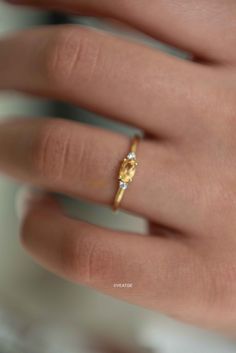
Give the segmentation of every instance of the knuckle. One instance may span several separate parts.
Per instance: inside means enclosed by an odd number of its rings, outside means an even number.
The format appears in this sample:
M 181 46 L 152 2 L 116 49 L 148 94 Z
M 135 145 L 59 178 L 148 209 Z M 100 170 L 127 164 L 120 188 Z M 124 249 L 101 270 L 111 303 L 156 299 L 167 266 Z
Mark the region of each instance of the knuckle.
M 72 232 L 69 238 L 65 236 L 65 242 L 62 248 L 62 265 L 65 272 L 68 276 L 79 282 L 82 282 L 86 284 L 93 283 L 103 280 L 107 270 L 110 266 L 111 262 L 111 257 L 108 251 L 104 250 L 99 241 L 91 237 L 87 234 L 81 234 L 79 235 Z
M 50 182 L 55 182 L 61 180 L 67 167 L 68 158 L 65 158 L 70 154 L 71 144 L 71 135 L 69 130 L 65 128 L 65 124 L 61 121 L 55 119 L 55 121 L 51 121 L 45 122 L 38 133 L 31 150 L 31 167 L 33 171 L 37 178 L 41 178 L 46 179 Z
M 87 29 L 67 27 L 67 28 L 60 29 L 48 43 L 45 50 L 44 61 L 44 67 L 45 75 L 50 83 L 60 84 L 62 83 L 66 85 L 67 82 L 72 82 L 75 77 L 77 82 L 79 77 L 80 78 L 87 82 L 92 76 L 96 69 L 100 48 L 99 41 L 95 40 L 91 34 L 91 31 Z
M 83 136 L 80 140 L 79 147 L 77 151 L 77 164 L 79 167 L 77 171 L 77 180 L 80 180 L 81 184 L 80 182 L 82 188 L 86 185 L 90 185 L 90 180 L 94 180 L 94 169 L 97 164 L 97 160 L 98 154 L 96 149 L 95 149 L 93 144 L 88 136 Z

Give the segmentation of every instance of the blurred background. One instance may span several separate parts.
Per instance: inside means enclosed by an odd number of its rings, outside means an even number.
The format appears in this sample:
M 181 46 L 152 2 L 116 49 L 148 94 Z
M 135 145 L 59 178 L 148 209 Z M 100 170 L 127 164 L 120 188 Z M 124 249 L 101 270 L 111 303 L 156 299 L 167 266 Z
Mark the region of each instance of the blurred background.
M 19 219 L 22 209 L 21 202 L 26 190 L 26 186 L 17 184 L 13 181 L 0 176 L 0 353 L 140 353 L 225 353 L 236 352 L 236 344 L 233 339 L 228 339 L 212 333 L 176 322 L 162 315 L 118 301 L 87 288 L 69 283 L 49 273 L 34 263 L 22 249 L 18 241 Z M 88 123 L 103 126 L 129 134 L 134 132 L 123 125 L 116 124 L 81 109 L 58 102 L 52 102 L 24 97 L 19 95 L 0 94 L 0 120 L 13 115 L 22 116 L 55 116 L 84 121 Z M 58 14 L 17 9 L 4 4 L 0 3 L 0 35 L 32 26 L 39 26 L 47 23 L 56 24 L 68 22 L 76 22 L 109 30 L 113 30 L 106 23 L 90 18 L 71 18 Z M 78 200 L 73 200 L 63 197 L 62 200 L 72 216 L 76 217 L 79 207 L 80 217 L 104 225 L 108 225 L 118 229 L 144 230 L 146 225 L 143 220 L 124 214 L 114 216 L 109 209 L 92 205 Z M 142 38 L 152 45 L 160 47 L 164 50 L 173 51 L 148 38 Z

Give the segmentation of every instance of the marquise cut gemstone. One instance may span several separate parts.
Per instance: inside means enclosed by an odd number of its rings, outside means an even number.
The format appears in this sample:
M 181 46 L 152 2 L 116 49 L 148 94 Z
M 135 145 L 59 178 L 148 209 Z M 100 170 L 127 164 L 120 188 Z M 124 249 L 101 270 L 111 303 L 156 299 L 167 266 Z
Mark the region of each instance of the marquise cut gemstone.
M 134 176 L 136 171 L 137 161 L 133 159 L 124 159 L 121 166 L 119 174 L 119 179 L 125 183 L 127 183 L 131 182 Z

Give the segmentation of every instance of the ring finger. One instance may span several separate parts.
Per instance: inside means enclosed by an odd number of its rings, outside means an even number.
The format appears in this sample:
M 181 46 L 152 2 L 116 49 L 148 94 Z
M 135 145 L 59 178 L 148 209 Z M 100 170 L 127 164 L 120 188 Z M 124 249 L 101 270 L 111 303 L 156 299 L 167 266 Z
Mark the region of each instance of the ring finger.
M 121 160 L 126 156 L 130 149 L 130 142 L 127 137 L 98 128 L 60 119 L 26 119 L 22 120 L 3 122 L 0 127 L 0 170 L 21 180 L 32 183 L 50 190 L 88 199 L 92 201 L 111 205 L 118 187 L 118 172 Z M 126 192 L 121 206 L 125 209 L 139 214 L 156 221 L 158 214 L 158 221 L 170 227 L 180 227 L 186 223 L 186 216 L 192 208 L 187 191 L 188 187 L 184 181 L 183 175 L 184 165 L 178 162 L 178 154 L 175 148 L 171 148 L 169 144 L 155 142 L 143 139 L 138 146 L 137 159 L 139 163 L 135 179 Z

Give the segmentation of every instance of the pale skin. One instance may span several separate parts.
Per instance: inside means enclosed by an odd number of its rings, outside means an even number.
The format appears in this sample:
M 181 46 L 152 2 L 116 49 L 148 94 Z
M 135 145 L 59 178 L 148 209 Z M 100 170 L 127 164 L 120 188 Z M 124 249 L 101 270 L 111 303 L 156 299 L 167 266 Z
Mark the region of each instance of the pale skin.
M 113 18 L 192 54 L 196 61 L 185 61 L 124 38 L 74 25 L 32 29 L 3 38 L 0 42 L 0 89 L 17 91 L 67 101 L 118 121 L 140 127 L 147 134 L 138 147 L 138 168 L 133 182 L 128 189 L 122 202 L 123 209 L 146 218 L 152 224 L 147 235 L 113 231 L 68 218 L 54 200 L 48 197 L 31 202 L 23 222 L 21 238 L 24 246 L 35 259 L 48 269 L 68 279 L 91 287 L 120 299 L 149 308 L 198 325 L 232 331 L 236 328 L 236 43 L 236 0 L 79 0 L 31 1 L 23 3 L 27 5 L 54 8 L 69 12 Z M 117 175 L 120 163 L 129 150 L 130 140 L 125 136 L 86 125 L 59 119 L 33 119 L 4 121 L 0 127 L 0 171 L 48 191 L 55 191 L 111 206 L 117 187 Z M 133 283 L 132 288 L 114 288 L 114 283 Z

